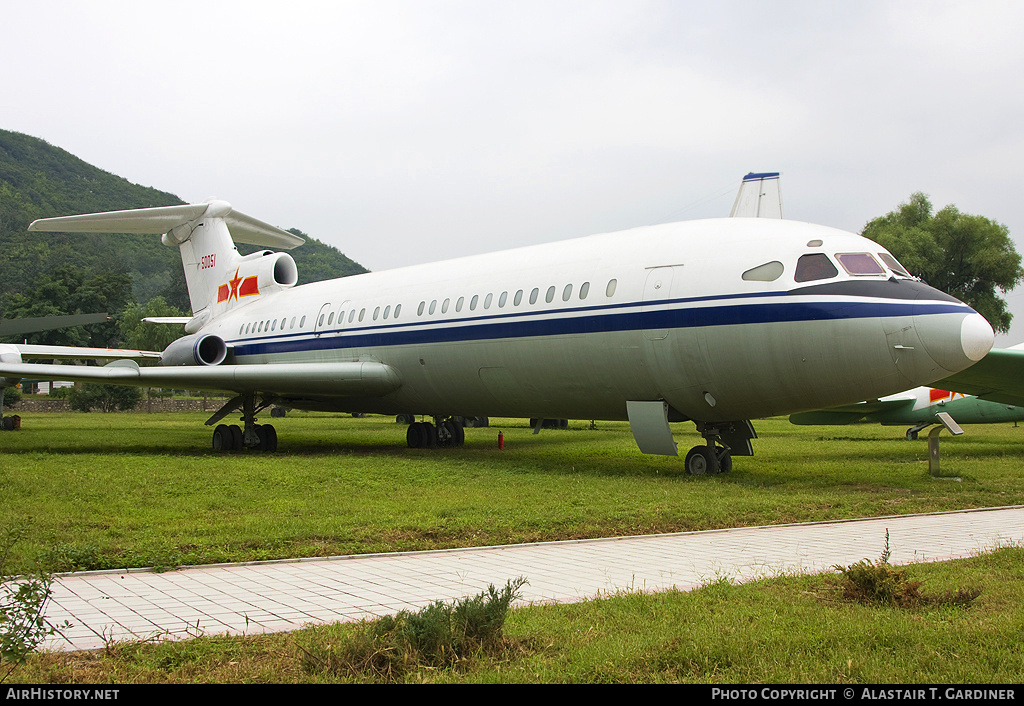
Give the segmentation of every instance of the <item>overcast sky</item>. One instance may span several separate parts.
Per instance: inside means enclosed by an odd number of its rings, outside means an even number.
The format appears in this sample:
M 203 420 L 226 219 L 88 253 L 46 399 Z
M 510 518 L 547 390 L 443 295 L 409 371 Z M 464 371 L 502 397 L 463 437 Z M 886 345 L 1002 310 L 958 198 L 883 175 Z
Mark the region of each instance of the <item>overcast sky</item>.
M 551 0 L 187 1 L 0 1 L 0 127 L 44 139 L 107 171 L 193 202 L 216 196 L 257 218 L 307 232 L 375 270 L 661 222 L 728 215 L 742 175 L 749 171 L 781 171 L 785 217 L 857 231 L 921 190 L 940 208 L 948 203 L 1006 224 L 1024 253 L 1024 216 L 1017 188 L 1024 157 L 1024 41 L 1024 3 L 977 0 L 916 2 Z M 999 345 L 1024 342 L 1024 287 L 1009 297 L 1019 325 Z

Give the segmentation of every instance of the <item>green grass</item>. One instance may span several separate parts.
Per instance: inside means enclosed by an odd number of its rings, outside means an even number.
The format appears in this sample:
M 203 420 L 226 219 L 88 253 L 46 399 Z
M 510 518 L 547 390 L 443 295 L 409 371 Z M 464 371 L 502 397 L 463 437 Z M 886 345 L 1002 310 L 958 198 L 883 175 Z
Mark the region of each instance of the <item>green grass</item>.
M 533 435 L 524 420 L 496 420 L 490 428 L 468 429 L 465 448 L 433 451 L 405 449 L 404 428 L 385 416 L 356 419 L 341 415 L 295 415 L 275 420 L 281 443 L 277 454 L 214 454 L 204 414 L 41 414 L 23 414 L 22 431 L 0 434 L 0 526 L 26 525 L 29 531 L 14 560 L 26 566 L 42 554 L 56 570 L 177 565 L 439 548 L 679 531 L 1024 504 L 1023 430 L 1010 425 L 970 426 L 963 437 L 943 439 L 943 471 L 958 473 L 964 482 L 934 481 L 927 473 L 927 443 L 904 441 L 901 427 L 796 427 L 781 419 L 757 421 L 756 457 L 736 459 L 733 473 L 709 477 L 686 476 L 680 459 L 640 455 L 625 423 L 572 422 L 572 428 Z M 688 423 L 676 430 L 681 451 L 701 441 Z M 504 431 L 506 449 L 497 449 L 497 431 Z
M 111 644 L 102 652 L 37 654 L 11 674 L 7 683 L 359 682 L 395 679 L 408 682 L 635 683 L 687 682 L 696 683 L 945 684 L 1020 683 L 1024 675 L 1024 653 L 1018 644 L 1024 625 L 1024 549 L 1010 547 L 966 560 L 908 566 L 909 576 L 929 594 L 943 594 L 974 586 L 982 587 L 981 595 L 967 606 L 936 604 L 910 609 L 845 600 L 839 575 L 782 577 L 735 586 L 722 579 L 692 592 L 630 593 L 569 605 L 541 605 L 513 609 L 506 618 L 501 649 L 479 650 L 440 668 L 422 664 L 390 676 L 371 670 L 356 674 L 309 662 L 308 654 L 330 652 L 374 628 L 363 624 L 335 624 L 308 628 L 294 633 L 247 637 L 205 636 L 184 642 Z

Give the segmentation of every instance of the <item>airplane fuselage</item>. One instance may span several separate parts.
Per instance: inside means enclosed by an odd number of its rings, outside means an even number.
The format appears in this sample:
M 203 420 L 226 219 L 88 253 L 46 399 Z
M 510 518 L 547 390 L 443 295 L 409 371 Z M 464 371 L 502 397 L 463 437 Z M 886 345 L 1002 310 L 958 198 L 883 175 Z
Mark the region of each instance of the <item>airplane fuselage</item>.
M 382 363 L 397 372 L 397 385 L 386 394 L 351 397 L 260 388 L 299 408 L 436 415 L 627 419 L 627 400 L 665 400 L 677 417 L 709 422 L 755 418 L 851 403 L 927 383 L 968 365 L 979 316 L 964 304 L 886 266 L 856 275 L 837 265 L 834 273 L 797 272 L 802 256 L 870 255 L 879 263 L 883 248 L 865 238 L 827 227 L 781 220 L 721 219 L 649 227 L 298 286 L 246 303 L 229 300 L 201 331 L 224 338 L 233 364 L 356 362 Z

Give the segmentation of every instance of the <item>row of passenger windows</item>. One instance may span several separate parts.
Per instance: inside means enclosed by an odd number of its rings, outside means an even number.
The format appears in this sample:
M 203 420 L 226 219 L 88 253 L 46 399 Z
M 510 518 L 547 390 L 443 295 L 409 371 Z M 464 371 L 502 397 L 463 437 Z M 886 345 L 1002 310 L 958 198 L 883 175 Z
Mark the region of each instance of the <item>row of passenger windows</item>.
M 305 328 L 306 316 L 302 316 L 297 322 L 296 317 L 254 322 L 240 325 L 239 335 L 259 334 L 290 330 Z M 571 283 L 564 286 L 559 294 L 556 285 L 549 286 L 544 294 L 544 302 L 553 303 L 558 295 L 564 303 L 573 299 L 574 290 L 579 301 L 587 300 L 591 287 L 590 282 L 584 282 L 576 291 Z M 525 290 L 519 289 L 510 297 L 509 291 L 503 291 L 497 298 L 497 308 L 501 309 L 509 305 L 520 306 L 525 297 L 532 306 L 541 298 L 541 288 L 534 288 L 526 298 Z M 458 314 L 466 307 L 468 311 L 489 310 L 494 303 L 494 292 L 482 296 L 474 295 L 467 300 L 463 295 L 455 301 L 454 310 Z M 400 318 L 402 304 L 375 307 L 372 316 L 373 321 Z M 337 311 L 337 325 L 345 324 L 347 312 L 347 323 L 363 322 L 367 313 L 367 308 Z M 428 305 L 426 301 L 421 301 L 417 309 L 417 316 L 434 315 L 439 306 L 439 300 L 432 300 Z M 318 314 L 316 329 L 334 325 L 336 313 L 332 311 Z M 612 297 L 616 291 L 617 279 L 610 279 L 605 288 L 605 297 Z M 453 305 L 450 297 L 440 302 L 440 312 L 445 315 Z
M 461 313 L 465 307 L 468 311 L 489 310 L 495 302 L 494 292 L 484 295 L 474 295 L 467 301 L 465 296 L 458 297 L 454 304 L 454 312 Z M 506 308 L 511 298 L 511 306 L 521 306 L 525 297 L 531 305 L 537 304 L 541 296 L 541 288 L 533 288 L 527 299 L 525 290 L 519 289 L 511 297 L 509 291 L 503 291 L 497 298 L 497 309 Z M 559 294 L 556 285 L 549 286 L 544 294 L 544 303 L 553 303 L 558 295 L 563 302 L 568 302 L 573 299 L 574 285 L 570 283 L 565 285 Z M 439 306 L 439 300 L 431 300 L 428 306 L 427 301 L 421 301 L 417 309 L 417 316 L 434 315 Z M 591 287 L 590 282 L 584 282 L 575 293 L 579 301 L 587 300 Z M 607 297 L 613 296 L 617 285 L 617 279 L 611 279 L 607 284 L 605 292 Z M 447 298 L 440 302 L 440 313 L 446 314 L 452 306 L 452 298 Z

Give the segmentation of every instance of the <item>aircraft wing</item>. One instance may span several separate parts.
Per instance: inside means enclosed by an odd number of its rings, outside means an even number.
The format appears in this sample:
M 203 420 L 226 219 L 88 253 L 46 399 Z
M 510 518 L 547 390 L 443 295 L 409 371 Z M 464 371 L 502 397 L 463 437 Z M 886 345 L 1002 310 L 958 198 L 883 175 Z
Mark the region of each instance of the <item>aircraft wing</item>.
M 933 386 L 965 394 L 974 395 L 985 400 L 1020 406 L 1024 405 L 1024 347 L 1018 346 L 1008 349 L 992 349 L 982 360 L 965 370 L 933 383 Z
M 257 390 L 264 393 L 296 394 L 315 396 L 382 396 L 401 387 L 401 380 L 395 369 L 383 363 L 369 362 L 305 363 L 204 366 L 165 366 L 141 367 L 132 360 L 119 360 L 104 366 L 88 366 L 12 363 L 0 363 L 0 377 L 74 381 L 150 387 L 165 387 L 244 392 Z
M 789 418 L 791 423 L 799 425 L 842 425 L 856 423 L 868 415 L 880 412 L 886 412 L 905 407 L 913 407 L 915 400 L 911 398 L 903 398 L 901 399 L 875 400 L 821 410 L 817 410 L 793 414 Z

